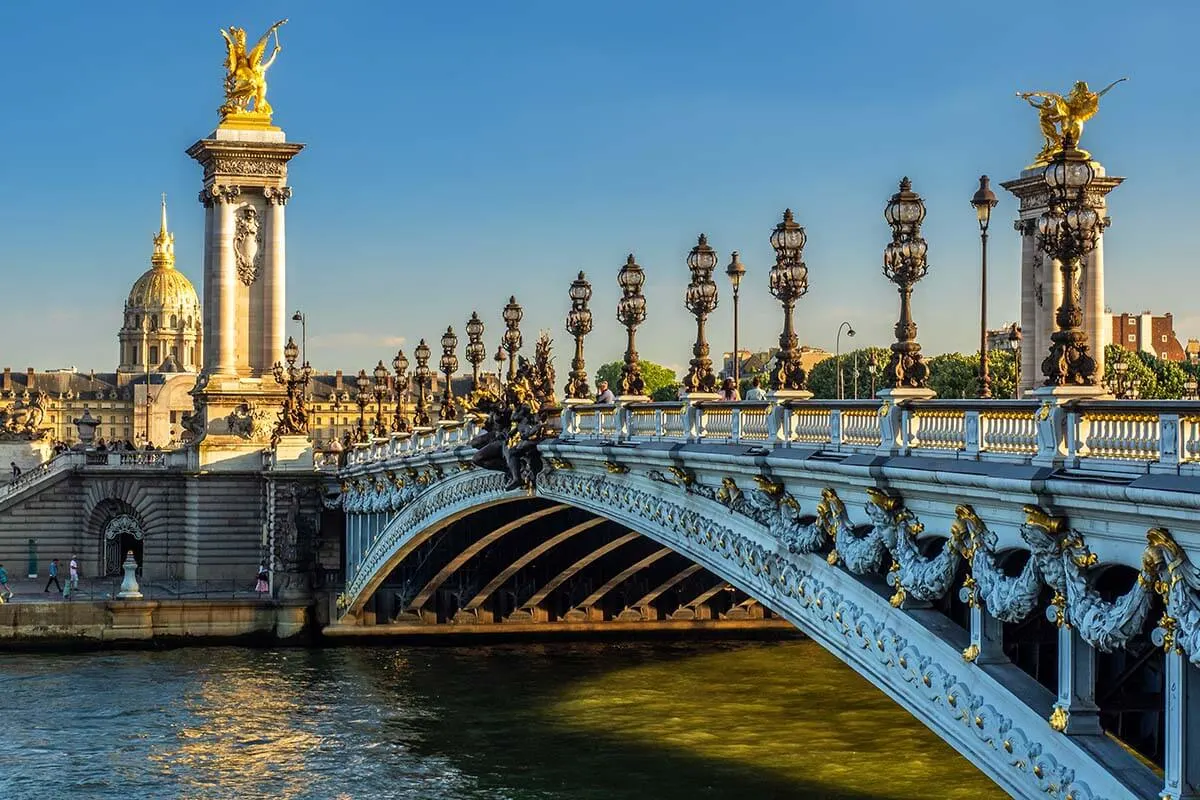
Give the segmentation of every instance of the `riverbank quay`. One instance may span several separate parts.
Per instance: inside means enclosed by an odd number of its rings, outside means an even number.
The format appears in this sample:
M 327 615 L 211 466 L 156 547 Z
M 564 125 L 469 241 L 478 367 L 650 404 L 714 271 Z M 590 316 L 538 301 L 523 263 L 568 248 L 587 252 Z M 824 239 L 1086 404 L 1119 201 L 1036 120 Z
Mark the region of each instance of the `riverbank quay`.
M 234 581 L 153 582 L 141 585 L 142 599 L 118 599 L 120 580 L 107 579 L 84 580 L 67 597 L 52 587 L 45 592 L 44 582 L 27 580 L 11 582 L 12 597 L 0 605 L 0 649 L 103 647 L 121 644 L 192 644 L 309 642 L 310 605 L 306 602 L 280 602 L 261 596 Z

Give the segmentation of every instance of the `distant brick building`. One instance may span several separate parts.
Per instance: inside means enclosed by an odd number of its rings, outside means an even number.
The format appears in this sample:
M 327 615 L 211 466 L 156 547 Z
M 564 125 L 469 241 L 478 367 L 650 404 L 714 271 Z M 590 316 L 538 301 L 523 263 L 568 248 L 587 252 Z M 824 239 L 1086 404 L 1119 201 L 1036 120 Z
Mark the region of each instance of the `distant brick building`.
M 1134 352 L 1145 352 L 1163 359 L 1179 362 L 1185 361 L 1186 356 L 1185 351 L 1175 333 L 1172 314 L 1155 315 L 1148 311 L 1137 314 L 1112 314 L 1111 319 L 1112 343 Z

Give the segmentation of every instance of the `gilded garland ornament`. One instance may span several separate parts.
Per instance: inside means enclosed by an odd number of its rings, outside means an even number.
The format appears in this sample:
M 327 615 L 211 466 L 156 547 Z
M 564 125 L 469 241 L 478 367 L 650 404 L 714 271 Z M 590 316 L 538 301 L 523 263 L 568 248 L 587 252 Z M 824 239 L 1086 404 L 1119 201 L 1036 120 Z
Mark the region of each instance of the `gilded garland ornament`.
M 269 126 L 273 109 L 266 99 L 266 72 L 272 65 L 281 49 L 277 30 L 288 21 L 282 19 L 270 27 L 248 52 L 245 29 L 232 26 L 220 32 L 226 43 L 225 76 L 225 101 L 218 111 L 222 124 L 247 124 L 257 127 Z M 275 45 L 269 58 L 264 62 L 263 58 L 268 41 L 274 33 Z

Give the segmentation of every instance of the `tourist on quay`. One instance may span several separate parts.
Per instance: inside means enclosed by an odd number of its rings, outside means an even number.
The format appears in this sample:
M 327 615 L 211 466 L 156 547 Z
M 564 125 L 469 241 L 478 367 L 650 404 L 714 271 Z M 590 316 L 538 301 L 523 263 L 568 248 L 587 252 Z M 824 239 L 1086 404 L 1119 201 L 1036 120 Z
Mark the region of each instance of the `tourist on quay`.
M 268 580 L 269 574 L 264 564 L 259 565 L 255 587 L 255 592 L 261 595 L 269 592 L 269 585 Z
M 57 592 L 62 593 L 62 587 L 58 580 L 59 560 L 56 558 L 52 560 L 49 566 L 49 578 L 43 593 L 48 593 L 51 582 L 55 585 Z
M 732 378 L 726 378 L 724 381 L 718 394 L 718 399 L 722 401 L 739 401 L 739 397 L 737 388 Z
M 0 593 L 5 601 L 11 600 L 14 594 L 9 586 L 8 574 L 2 563 L 0 565 Z
M 15 461 L 10 462 L 11 470 L 12 481 L 15 482 L 20 476 L 22 471 Z
M 753 377 L 750 388 L 746 393 L 745 398 L 746 402 L 762 402 L 766 401 L 766 394 L 761 387 L 761 381 L 759 377 Z
M 595 401 L 598 404 L 610 404 L 615 402 L 615 397 L 613 393 L 610 389 L 607 381 L 602 380 L 597 383 L 597 388 L 598 392 Z
M 79 580 L 79 564 L 77 559 L 77 555 L 72 555 L 69 565 L 69 586 L 74 590 L 78 590 Z

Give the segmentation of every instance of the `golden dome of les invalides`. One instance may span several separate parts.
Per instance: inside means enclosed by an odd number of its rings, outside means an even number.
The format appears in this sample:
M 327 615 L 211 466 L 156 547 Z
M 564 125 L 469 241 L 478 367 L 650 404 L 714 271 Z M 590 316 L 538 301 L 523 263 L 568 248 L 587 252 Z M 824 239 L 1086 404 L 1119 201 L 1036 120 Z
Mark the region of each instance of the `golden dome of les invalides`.
M 164 198 L 160 230 L 154 237 L 154 249 L 151 260 L 152 267 L 137 279 L 130 290 L 126 303 L 127 310 L 148 311 L 152 310 L 191 314 L 197 318 L 199 314 L 199 298 L 191 282 L 181 273 L 175 269 L 174 236 L 167 230 L 166 209 Z

